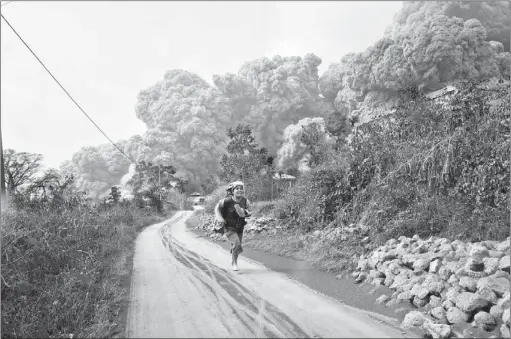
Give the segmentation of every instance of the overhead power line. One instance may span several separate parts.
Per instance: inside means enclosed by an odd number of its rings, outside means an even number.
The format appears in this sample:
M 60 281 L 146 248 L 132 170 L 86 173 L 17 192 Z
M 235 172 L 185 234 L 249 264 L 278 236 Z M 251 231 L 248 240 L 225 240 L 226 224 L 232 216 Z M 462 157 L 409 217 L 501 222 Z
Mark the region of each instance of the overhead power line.
M 12 30 L 28 49 L 32 54 L 60 87 L 67 95 L 80 110 L 91 122 L 117 149 L 133 163 L 137 164 L 137 162 L 135 161 L 122 150 L 118 147 L 116 143 L 113 142 L 89 116 L 73 98 L 68 92 L 53 75 L 44 64 L 37 56 L 33 51 L 7 20 L 2 14 L 1 16 L 2 18 L 8 25 Z
M 2 18 L 9 26 L 17 36 L 29 50 L 44 68 L 67 95 L 80 110 L 92 123 L 119 151 L 121 153 L 134 164 L 138 165 L 138 163 L 134 160 L 115 144 L 88 115 L 73 98 L 68 92 L 53 75 L 44 64 L 37 56 L 24 40 L 21 37 L 3 15 L 1 15 Z M 149 186 L 143 183 L 142 185 L 148 188 L 150 188 Z M 157 189 L 161 190 L 161 186 Z

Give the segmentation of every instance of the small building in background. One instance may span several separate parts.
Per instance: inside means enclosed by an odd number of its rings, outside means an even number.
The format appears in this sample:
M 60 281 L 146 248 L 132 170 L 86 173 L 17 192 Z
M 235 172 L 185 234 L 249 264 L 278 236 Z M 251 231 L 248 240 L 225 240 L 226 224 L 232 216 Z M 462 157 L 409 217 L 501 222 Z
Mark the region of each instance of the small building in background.
M 275 174 L 273 177 L 273 181 L 281 185 L 288 185 L 288 187 L 291 187 L 294 183 L 296 181 L 296 177 L 286 174 L 275 173 Z
M 281 193 L 285 190 L 291 187 L 295 184 L 296 180 L 296 177 L 294 176 L 282 173 L 275 173 L 273 177 L 272 176 L 271 191 L 271 200 L 275 200 L 273 199 L 280 197 Z
M 445 104 L 458 92 L 457 88 L 451 85 L 442 88 L 431 92 L 425 95 L 425 97 L 437 103 L 444 104 Z
M 195 205 L 201 204 L 204 203 L 205 199 L 205 197 L 203 197 L 201 193 L 195 192 L 193 193 L 191 193 L 189 198 L 187 199 L 190 201 Z

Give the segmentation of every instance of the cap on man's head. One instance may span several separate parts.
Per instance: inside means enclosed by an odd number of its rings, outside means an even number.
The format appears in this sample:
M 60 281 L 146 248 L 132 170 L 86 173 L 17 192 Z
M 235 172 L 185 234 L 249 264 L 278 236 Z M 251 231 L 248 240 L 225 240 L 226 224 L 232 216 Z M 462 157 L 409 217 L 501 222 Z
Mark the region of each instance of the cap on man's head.
M 228 184 L 227 191 L 232 191 L 237 187 L 239 186 L 244 187 L 244 183 L 241 181 L 235 181 Z

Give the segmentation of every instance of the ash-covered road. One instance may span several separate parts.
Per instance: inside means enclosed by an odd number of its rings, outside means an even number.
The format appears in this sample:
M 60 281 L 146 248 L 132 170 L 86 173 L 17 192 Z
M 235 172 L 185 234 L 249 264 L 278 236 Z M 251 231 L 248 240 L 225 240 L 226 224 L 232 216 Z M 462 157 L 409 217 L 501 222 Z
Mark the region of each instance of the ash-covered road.
M 280 273 L 274 272 L 260 264 L 240 256 L 239 262 L 240 272 L 230 271 L 230 253 L 219 246 L 186 231 L 185 220 L 194 212 L 181 211 L 168 221 L 148 227 L 137 237 L 127 323 L 127 336 L 132 337 L 224 337 L 309 337 L 313 338 L 330 337 L 378 337 L 401 338 L 405 336 L 404 332 L 371 316 L 367 313 L 340 303 L 320 294 Z

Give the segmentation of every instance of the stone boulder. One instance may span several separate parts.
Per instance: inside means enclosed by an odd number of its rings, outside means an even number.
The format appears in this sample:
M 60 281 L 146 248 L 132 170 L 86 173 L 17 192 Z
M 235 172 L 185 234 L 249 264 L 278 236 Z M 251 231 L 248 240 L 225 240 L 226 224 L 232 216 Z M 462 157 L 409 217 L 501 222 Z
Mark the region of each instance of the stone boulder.
M 497 303 L 497 305 L 503 309 L 509 309 L 511 305 L 510 302 L 510 292 L 506 292 L 503 297 Z
M 457 307 L 453 307 L 448 310 L 447 309 L 446 316 L 448 321 L 452 324 L 460 324 L 465 323 L 469 319 L 469 315 Z
M 499 269 L 507 272 L 510 273 L 510 255 L 508 254 L 500 259 L 499 265 Z
M 429 265 L 429 270 L 427 270 L 431 273 L 437 273 L 441 266 L 441 261 L 440 259 L 436 259 L 432 261 L 431 261 Z
M 452 308 L 453 307 L 455 307 L 454 303 L 450 300 L 446 300 L 442 302 L 442 308 L 447 311 L 448 310 Z
M 502 316 L 502 320 L 509 328 L 510 324 L 510 309 L 508 308 L 509 309 L 505 309 Z
M 479 289 L 478 288 L 477 294 L 481 295 L 484 298 L 490 303 L 492 304 L 496 304 L 498 302 L 498 298 L 495 292 L 488 287 L 487 288 L 486 286 Z
M 511 246 L 510 238 L 508 236 L 508 239 L 504 241 L 501 242 L 495 246 L 495 250 L 503 252 L 509 252 L 509 250 Z
M 469 292 L 476 292 L 477 288 L 477 280 L 470 277 L 461 277 L 459 281 L 459 285 Z
M 445 316 L 445 312 L 444 308 L 440 307 L 435 307 L 430 310 L 431 317 L 432 316 L 437 319 L 443 319 Z
M 438 307 L 442 305 L 442 299 L 439 297 L 432 295 L 431 297 L 430 295 L 429 305 L 432 307 Z
M 376 301 L 377 303 L 382 304 L 386 302 L 390 299 L 390 297 L 384 294 L 382 295 L 376 299 Z
M 489 275 L 493 274 L 499 270 L 499 260 L 498 258 L 494 258 L 488 257 L 490 258 L 484 258 L 483 260 L 484 268 L 484 272 L 488 274 Z
M 490 314 L 484 311 L 479 311 L 474 317 L 474 322 L 480 327 L 487 331 L 491 331 L 496 325 L 497 324 L 495 318 Z
M 424 323 L 425 322 L 430 322 L 433 320 L 421 312 L 417 311 L 412 311 L 408 313 L 407 313 L 404 318 L 402 322 L 402 326 L 406 328 L 408 328 L 421 327 Z
M 489 252 L 490 256 L 490 258 L 494 258 L 498 259 L 502 258 L 505 254 L 505 252 L 501 251 L 494 250 L 490 250 Z
M 498 319 L 498 318 L 502 317 L 503 313 L 503 309 L 499 306 L 497 305 L 495 305 L 491 307 L 489 312 L 493 317 Z
M 464 312 L 469 313 L 479 310 L 488 306 L 489 302 L 482 296 L 476 293 L 467 292 L 463 292 L 457 296 L 455 303 L 458 308 Z
M 470 250 L 469 255 L 471 258 L 478 259 L 482 261 L 482 259 L 490 256 L 488 249 L 484 246 L 480 244 L 479 244 L 472 246 L 472 248 Z
M 502 324 L 500 328 L 501 336 L 503 338 L 510 338 L 510 331 L 509 327 L 504 324 Z
M 502 297 L 505 293 L 510 291 L 510 281 L 503 277 L 499 277 L 492 276 L 488 277 L 485 277 L 480 279 L 477 283 L 477 289 L 479 290 L 485 288 L 485 287 L 490 289 L 495 292 L 495 293 L 498 297 Z
M 421 258 L 412 263 L 412 267 L 417 271 L 424 271 L 429 268 L 431 262 L 429 258 Z
M 509 261 L 509 239 L 504 242 L 484 241 L 477 243 L 467 243 L 457 240 L 451 242 L 447 239 L 434 237 L 424 240 L 417 236 L 410 238 L 402 236 L 397 239 L 391 240 L 371 253 L 360 257 L 354 278 L 360 281 L 361 277 L 368 277 L 368 281 L 378 285 L 382 284 L 393 290 L 390 298 L 384 294 L 376 300 L 389 306 L 401 305 L 409 307 L 410 303 L 419 309 L 407 314 L 402 326 L 420 328 L 428 332 L 430 337 L 460 336 L 459 331 L 466 332 L 469 319 L 473 327 L 471 336 L 477 336 L 485 331 L 489 334 L 503 323 L 501 332 L 505 335 L 509 329 L 510 284 Z
M 449 338 L 452 334 L 452 330 L 450 326 L 446 324 L 438 324 L 431 322 L 424 322 L 423 325 L 423 329 L 427 331 L 431 336 L 432 338 L 445 339 Z

